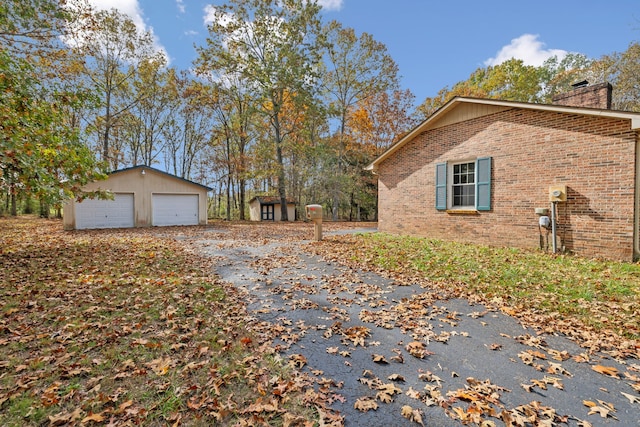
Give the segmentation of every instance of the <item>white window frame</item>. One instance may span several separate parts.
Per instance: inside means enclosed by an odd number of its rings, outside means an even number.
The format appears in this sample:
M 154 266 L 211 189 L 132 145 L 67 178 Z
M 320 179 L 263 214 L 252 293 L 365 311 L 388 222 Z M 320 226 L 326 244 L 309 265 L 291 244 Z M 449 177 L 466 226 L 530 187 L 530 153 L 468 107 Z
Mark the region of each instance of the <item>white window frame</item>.
M 477 175 L 476 158 L 472 158 L 459 161 L 447 162 L 447 209 L 452 210 L 476 210 L 476 199 Z M 473 183 L 459 184 L 454 184 L 454 172 L 455 166 L 462 165 L 464 164 L 472 164 L 474 169 L 473 176 Z M 454 187 L 459 186 L 460 185 L 464 185 L 472 188 L 473 203 L 466 205 L 458 205 L 454 206 Z

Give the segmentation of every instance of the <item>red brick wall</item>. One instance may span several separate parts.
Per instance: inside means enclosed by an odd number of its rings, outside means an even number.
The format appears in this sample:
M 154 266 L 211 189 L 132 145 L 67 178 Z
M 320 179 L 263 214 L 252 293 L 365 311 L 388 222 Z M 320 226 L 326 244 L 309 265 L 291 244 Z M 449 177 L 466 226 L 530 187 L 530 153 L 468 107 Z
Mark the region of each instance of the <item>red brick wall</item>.
M 539 248 L 538 218 L 533 210 L 537 207 L 550 207 L 548 189 L 552 184 L 566 184 L 568 201 L 558 205 L 558 233 L 561 247 L 582 256 L 627 260 L 633 259 L 635 148 L 635 134 L 624 120 L 517 109 L 507 111 L 424 132 L 408 143 L 379 165 L 379 227 L 381 231 L 500 246 Z M 435 209 L 435 164 L 441 162 L 462 160 L 492 156 L 491 211 L 468 215 L 453 214 Z
M 552 102 L 557 105 L 574 106 L 595 108 L 604 109 L 610 109 L 612 101 L 612 87 L 610 83 L 603 83 L 577 88 L 568 92 L 557 95 L 553 97 Z

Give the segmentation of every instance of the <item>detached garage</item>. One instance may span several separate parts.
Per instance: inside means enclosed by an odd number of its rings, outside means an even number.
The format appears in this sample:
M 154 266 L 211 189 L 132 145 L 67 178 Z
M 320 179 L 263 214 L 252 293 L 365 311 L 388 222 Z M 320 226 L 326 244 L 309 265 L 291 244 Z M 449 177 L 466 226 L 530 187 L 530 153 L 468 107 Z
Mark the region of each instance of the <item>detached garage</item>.
M 89 190 L 110 190 L 114 195 L 114 200 L 99 200 L 69 201 L 64 205 L 64 229 L 87 229 L 185 225 L 202 225 L 207 223 L 207 193 L 211 188 L 195 183 L 147 166 L 137 166 L 112 172 L 106 180 L 89 184 L 84 189 Z

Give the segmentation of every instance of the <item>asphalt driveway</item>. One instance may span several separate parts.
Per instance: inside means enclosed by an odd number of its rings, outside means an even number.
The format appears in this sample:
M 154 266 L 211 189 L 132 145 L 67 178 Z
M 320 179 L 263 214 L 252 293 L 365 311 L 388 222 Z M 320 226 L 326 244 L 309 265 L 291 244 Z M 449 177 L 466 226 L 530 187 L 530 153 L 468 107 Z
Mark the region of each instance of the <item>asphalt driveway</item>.
M 435 291 L 420 285 L 400 286 L 373 273 L 354 270 L 311 254 L 309 241 L 264 234 L 255 229 L 251 235 L 238 235 L 226 230 L 213 230 L 193 241 L 199 252 L 215 259 L 215 274 L 246 292 L 249 309 L 257 322 L 268 322 L 280 333 L 276 343 L 283 355 L 316 377 L 320 388 L 325 386 L 333 408 L 343 414 L 346 426 L 416 426 L 496 425 L 531 426 L 640 426 L 640 394 L 632 386 L 640 381 L 638 360 L 616 360 L 605 354 L 588 354 L 574 342 L 562 336 L 540 335 L 504 314 L 461 299 L 443 300 Z M 338 236 L 342 233 L 358 231 L 371 232 L 375 229 L 343 230 L 336 226 L 325 235 Z

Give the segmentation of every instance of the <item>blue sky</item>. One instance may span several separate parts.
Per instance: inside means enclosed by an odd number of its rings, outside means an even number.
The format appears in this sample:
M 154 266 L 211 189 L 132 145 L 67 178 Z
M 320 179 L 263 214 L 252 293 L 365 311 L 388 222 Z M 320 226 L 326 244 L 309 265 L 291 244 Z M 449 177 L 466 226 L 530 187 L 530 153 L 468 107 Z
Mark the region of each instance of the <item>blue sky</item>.
M 582 53 L 591 58 L 626 50 L 631 42 L 640 40 L 640 3 L 636 0 L 539 0 L 535 1 L 515 0 L 322 0 L 324 20 L 339 20 L 344 26 L 354 28 L 358 34 L 366 32 L 385 45 L 399 67 L 403 89 L 410 89 L 416 96 L 416 102 L 421 103 L 426 97 L 435 96 L 440 89 L 466 79 L 476 68 L 496 64 L 512 57 L 522 59 L 526 64 L 539 65 L 550 55 L 571 52 Z M 196 56 L 194 45 L 203 45 L 207 35 L 206 23 L 206 6 L 213 4 L 222 4 L 220 0 L 89 0 L 99 8 L 116 7 L 131 16 L 139 27 L 153 32 L 158 46 L 168 54 L 171 65 L 179 69 L 189 69 Z

